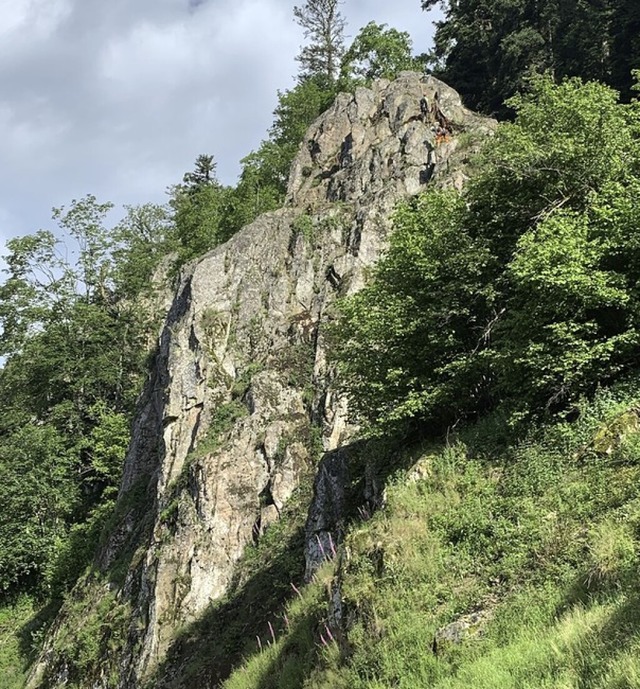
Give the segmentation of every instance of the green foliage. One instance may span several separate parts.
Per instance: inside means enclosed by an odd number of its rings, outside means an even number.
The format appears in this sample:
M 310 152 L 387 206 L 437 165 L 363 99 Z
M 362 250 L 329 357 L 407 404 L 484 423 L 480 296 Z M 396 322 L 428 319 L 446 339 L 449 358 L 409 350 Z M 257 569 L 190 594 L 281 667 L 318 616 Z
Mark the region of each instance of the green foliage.
M 159 262 L 167 241 L 164 211 L 151 205 L 131 210 L 115 228 L 102 225 L 112 205 L 98 203 L 93 196 L 72 203 L 68 210 L 56 209 L 53 214 L 70 245 L 61 251 L 62 241 L 46 230 L 10 241 L 5 283 L 0 287 L 3 365 L 0 371 L 0 387 L 4 411 L 0 426 L 0 489 L 5 504 L 0 529 L 0 585 L 3 591 L 30 588 L 60 596 L 89 562 L 119 479 L 129 436 L 130 423 L 146 368 L 145 351 L 155 316 L 133 301 L 138 296 L 148 296 L 150 279 Z
M 265 368 L 265 363 L 258 361 L 254 361 L 245 368 L 234 382 L 231 389 L 231 393 L 232 399 L 242 401 L 244 397 L 251 385 L 253 378 Z
M 96 300 L 98 295 L 103 298 L 109 286 L 112 270 L 110 253 L 113 243 L 112 237 L 104 228 L 105 217 L 114 208 L 112 203 L 98 203 L 94 196 L 89 195 L 82 200 L 73 200 L 68 210 L 63 207 L 53 209 L 52 218 L 58 222 L 60 229 L 78 244 L 78 256 L 74 266 L 64 266 L 66 271 L 75 282 L 81 285 L 74 290 L 84 292 L 88 304 Z M 53 266 L 49 269 L 53 272 Z
M 274 112 L 274 122 L 270 132 L 270 138 L 277 147 L 282 149 L 288 166 L 292 160 L 308 128 L 318 116 L 330 106 L 336 94 L 335 86 L 320 76 L 313 76 L 301 80 L 293 89 L 279 94 L 278 104 Z M 288 168 L 281 171 L 281 181 L 285 183 L 288 176 Z
M 217 166 L 212 155 L 204 154 L 200 154 L 196 159 L 194 167 L 194 171 L 186 173 L 183 178 L 183 183 L 188 191 L 193 191 L 216 182 L 215 171 Z
M 602 0 L 595 2 L 548 0 L 532 3 L 525 0 L 466 0 L 462 2 L 444 2 L 445 18 L 436 25 L 435 48 L 431 56 L 435 74 L 461 93 L 468 105 L 474 109 L 505 116 L 510 113 L 503 103 L 524 85 L 529 74 L 549 70 L 558 81 L 567 75 L 602 81 L 621 91 L 627 100 L 632 92 L 632 70 L 640 67 L 640 44 L 637 39 L 640 26 L 640 10 L 634 0 Z M 422 0 L 423 9 L 428 9 L 438 4 L 439 0 Z
M 212 416 L 210 424 L 205 437 L 197 444 L 193 451 L 193 458 L 198 457 L 215 451 L 222 443 L 226 434 L 231 430 L 237 421 L 247 416 L 248 412 L 247 407 L 240 401 L 235 399 L 228 402 L 218 405 Z
M 113 230 L 115 245 L 112 253 L 114 262 L 114 280 L 117 294 L 130 299 L 150 293 L 161 285 L 162 275 L 155 275 L 163 260 L 171 253 L 176 250 L 175 239 L 167 208 L 163 206 L 148 203 L 138 206 L 126 206 L 126 215 Z
M 212 157 L 203 154 L 197 158 L 194 171 L 184 175 L 183 183 L 175 186 L 170 190 L 171 197 L 170 204 L 173 210 L 174 234 L 178 249 L 177 265 L 179 266 L 193 258 L 200 256 L 224 241 L 232 234 L 226 223 L 227 207 L 233 190 L 220 185 L 215 176 L 215 164 Z
M 521 237 L 507 275 L 513 287 L 509 313 L 502 322 L 500 339 L 496 346 L 508 369 L 504 375 L 503 389 L 514 398 L 523 384 L 529 386 L 529 395 L 549 406 L 561 402 L 578 391 L 592 389 L 598 383 L 612 378 L 632 356 L 638 342 L 638 333 L 626 314 L 630 297 L 620 273 L 601 269 L 607 263 L 600 242 L 592 236 L 586 217 L 560 210 Z
M 8 255 L 5 261 L 7 266 L 5 270 L 7 277 L 0 289 L 0 323 L 2 327 L 2 334 L 0 340 L 1 351 L 3 355 L 19 351 L 29 336 L 38 331 L 47 318 L 63 311 L 73 290 L 75 278 L 69 267 L 59 255 L 57 248 L 58 242 L 52 232 L 41 230 L 34 234 L 15 238 L 7 242 Z
M 92 472 L 96 480 L 103 481 L 110 486 L 119 486 L 124 458 L 130 440 L 130 421 L 124 414 L 110 410 L 103 401 L 97 405 L 92 411 L 95 420 L 88 439 L 88 450 Z
M 355 412 L 380 433 L 389 425 L 415 418 L 448 423 L 499 404 L 510 407 L 515 421 L 520 414 L 567 409 L 578 397 L 636 365 L 639 337 L 637 220 L 636 199 L 640 182 L 639 105 L 618 105 L 615 93 L 603 86 L 570 80 L 557 87 L 547 78 L 533 81 L 530 94 L 512 100 L 518 119 L 502 126 L 476 162 L 476 173 L 462 197 L 453 192 L 431 191 L 398 209 L 390 247 L 365 290 L 342 304 L 343 317 L 336 328 L 339 360 Z
M 617 522 L 610 518 L 599 523 L 590 531 L 589 554 L 590 565 L 586 583 L 591 587 L 595 585 L 614 585 L 622 581 L 626 573 L 633 570 L 636 559 L 636 543 L 628 524 Z
M 493 287 L 483 279 L 490 256 L 483 244 L 472 239 L 463 227 L 466 214 L 465 202 L 454 192 L 434 192 L 402 206 L 395 215 L 395 231 L 386 257 L 375 271 L 373 280 L 359 293 L 341 304 L 342 317 L 333 331 L 339 345 L 339 359 L 355 413 L 366 419 L 381 433 L 385 425 L 404 418 L 410 418 L 427 410 L 446 416 L 462 404 L 473 404 L 475 399 L 460 400 L 459 383 L 463 379 L 471 390 L 482 375 L 484 366 L 476 346 L 483 341 L 475 323 L 486 319 L 494 300 Z
M 277 209 L 283 204 L 290 163 L 293 155 L 289 147 L 281 148 L 269 139 L 262 142 L 259 148 L 242 159 L 242 171 L 236 187 L 229 196 L 224 221 L 231 234 L 238 231 L 263 213 Z
M 402 70 L 421 70 L 423 66 L 421 60 L 412 56 L 412 42 L 408 33 L 399 31 L 393 28 L 386 29 L 386 24 L 378 24 L 371 22 L 361 29 L 342 59 L 340 85 L 342 89 L 360 83 L 368 84 L 375 79 L 383 78 L 392 79 Z
M 287 375 L 287 382 L 290 386 L 303 389 L 311 384 L 312 386 L 315 360 L 315 347 L 310 343 L 301 342 L 291 345 L 283 349 L 278 352 L 278 359 L 274 363 L 276 369 Z
M 24 585 L 47 578 L 50 565 L 66 532 L 66 521 L 76 507 L 79 499 L 78 490 L 73 471 L 73 458 L 64 446 L 64 441 L 60 434 L 48 426 L 18 429 L 0 444 L 0 500 L 3 506 L 0 518 L 0 586 L 4 592 L 20 582 Z
M 26 596 L 21 596 L 17 600 L 0 607 L 0 673 L 3 689 L 24 689 L 26 681 L 31 648 L 29 647 L 32 640 L 28 632 L 33 632 L 37 636 L 36 630 L 32 628 L 34 618 L 37 611 L 37 602 Z
M 313 242 L 314 234 L 314 223 L 313 219 L 310 215 L 303 213 L 295 218 L 292 224 L 292 229 L 295 236 L 301 235 L 305 240 L 307 242 L 311 244 Z
M 117 659 L 126 641 L 130 611 L 129 604 L 117 600 L 115 592 L 106 593 L 96 584 L 100 582 L 88 580 L 80 590 L 66 600 L 60 614 L 65 623 L 56 637 L 54 648 L 56 659 L 67 668 L 69 687 L 81 687 L 93 680 L 106 679 L 106 687 L 115 689 L 119 680 Z
M 638 391 L 637 379 L 582 406 L 580 420 L 532 430 L 521 442 L 495 443 L 495 431 L 503 422 L 498 416 L 462 430 L 450 445 L 406 452 L 414 457 L 408 470 L 396 470 L 385 487 L 386 507 L 350 524 L 337 560 L 328 563 L 286 608 L 288 627 L 278 630 L 276 644 L 252 649 L 224 685 L 230 689 L 346 687 L 357 689 L 428 686 L 443 689 L 470 687 L 573 687 L 583 689 L 637 686 L 640 607 L 636 589 L 640 514 L 636 486 L 640 470 L 640 454 L 634 451 L 600 454 L 592 445 L 599 432 L 636 407 Z M 335 642 L 321 643 L 331 591 L 339 585 L 343 622 L 332 627 Z M 444 633 L 454 623 L 459 631 L 455 641 Z M 381 469 L 392 460 L 388 455 L 380 457 Z M 411 460 L 394 452 L 396 463 Z M 627 438 L 638 436 L 637 425 Z

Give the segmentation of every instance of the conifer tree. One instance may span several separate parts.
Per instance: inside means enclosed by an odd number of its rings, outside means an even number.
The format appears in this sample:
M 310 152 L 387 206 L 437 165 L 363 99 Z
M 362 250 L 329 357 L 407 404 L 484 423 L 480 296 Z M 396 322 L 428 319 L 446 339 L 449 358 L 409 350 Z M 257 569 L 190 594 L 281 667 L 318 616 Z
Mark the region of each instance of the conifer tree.
M 301 52 L 296 59 L 301 65 L 300 79 L 320 75 L 325 76 L 331 84 L 336 81 L 342 56 L 344 52 L 344 35 L 345 21 L 339 10 L 339 0 L 307 0 L 303 7 L 295 6 L 294 11 L 295 20 L 304 30 L 305 38 L 310 39 L 310 43 L 302 48 Z
M 636 0 L 504 0 L 422 0 L 423 9 L 428 10 L 438 5 L 444 10 L 444 19 L 437 23 L 432 57 L 434 74 L 459 91 L 468 106 L 474 109 L 504 117 L 514 114 L 504 106 L 504 101 L 526 86 L 527 78 L 533 73 L 549 72 L 556 80 L 569 76 L 601 81 L 619 90 L 627 102 L 632 96 L 632 70 L 640 68 L 640 10 Z
M 205 185 L 217 184 L 216 173 L 217 164 L 214 160 L 213 155 L 207 154 L 199 154 L 196 160 L 193 171 L 185 173 L 183 179 L 183 183 L 189 190 L 196 189 Z

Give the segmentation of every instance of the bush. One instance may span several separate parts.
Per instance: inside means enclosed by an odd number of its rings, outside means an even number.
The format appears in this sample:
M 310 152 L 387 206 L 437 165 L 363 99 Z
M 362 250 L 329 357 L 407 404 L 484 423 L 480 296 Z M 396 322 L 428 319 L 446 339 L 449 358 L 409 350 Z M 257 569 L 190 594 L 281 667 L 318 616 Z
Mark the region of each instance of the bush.
M 478 162 L 478 171 L 461 197 L 450 191 L 430 191 L 397 209 L 389 250 L 375 269 L 366 289 L 341 304 L 341 317 L 335 329 L 342 378 L 356 414 L 376 433 L 416 418 L 444 424 L 503 405 L 512 424 L 530 415 L 571 409 L 583 393 L 588 393 L 637 366 L 640 340 L 640 254 L 636 237 L 640 217 L 635 200 L 640 192 L 640 104 L 618 105 L 615 92 L 603 86 L 570 80 L 558 86 L 542 78 L 533 83 L 531 93 L 511 101 L 518 114 L 515 123 L 502 125 L 495 137 L 486 144 Z

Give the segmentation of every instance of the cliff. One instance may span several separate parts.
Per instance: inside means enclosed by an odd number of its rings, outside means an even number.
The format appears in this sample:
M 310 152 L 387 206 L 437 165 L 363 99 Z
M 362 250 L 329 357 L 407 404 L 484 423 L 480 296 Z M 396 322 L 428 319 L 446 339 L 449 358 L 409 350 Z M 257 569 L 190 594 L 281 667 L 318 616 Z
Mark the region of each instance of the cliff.
M 358 431 L 349 421 L 347 403 L 334 387 L 327 328 L 335 299 L 356 292 L 385 247 L 394 205 L 431 184 L 462 186 L 465 179 L 464 165 L 473 141 L 491 133 L 495 124 L 464 109 L 456 92 L 434 79 L 404 72 L 398 79 L 339 96 L 333 106 L 310 127 L 292 167 L 286 207 L 263 216 L 185 270 L 163 327 L 151 376 L 134 427 L 116 513 L 93 570 L 73 591 L 49 634 L 28 686 L 35 688 L 60 686 L 136 688 L 153 679 L 154 686 L 187 686 L 167 661 L 168 651 L 179 653 L 178 630 L 198 623 L 213 602 L 222 600 L 237 583 L 238 565 L 250 544 L 259 545 L 268 527 L 278 521 L 296 494 L 304 511 L 310 508 L 306 539 L 307 575 L 317 566 L 319 548 L 329 547 L 331 510 L 340 509 L 341 453 Z M 450 133 L 445 138 L 436 134 L 443 115 Z M 420 100 L 424 95 L 433 109 L 426 116 L 421 113 Z M 315 494 L 310 504 L 308 490 L 320 465 Z M 210 677 L 225 677 L 221 669 Z M 110 620 L 106 626 L 95 615 Z

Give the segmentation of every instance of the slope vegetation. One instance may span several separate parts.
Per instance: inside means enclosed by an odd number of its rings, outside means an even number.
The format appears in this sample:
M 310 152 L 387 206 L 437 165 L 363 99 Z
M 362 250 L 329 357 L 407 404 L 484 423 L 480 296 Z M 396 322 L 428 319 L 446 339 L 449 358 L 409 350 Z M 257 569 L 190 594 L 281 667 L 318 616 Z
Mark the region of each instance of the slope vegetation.
M 430 687 L 437 689 L 567 687 L 587 689 L 640 687 L 640 605 L 637 583 L 640 536 L 638 382 L 634 379 L 582 406 L 578 422 L 561 422 L 530 431 L 525 439 L 513 443 L 499 418 L 491 417 L 462 431 L 443 445 L 428 445 L 393 454 L 371 444 L 366 455 L 378 455 L 377 470 L 387 475 L 390 461 L 395 466 L 386 483 L 384 507 L 370 516 L 365 503 L 353 505 L 344 542 L 315 575 L 311 584 L 271 617 L 275 640 L 266 624 L 245 661 L 224 685 L 228 689 L 254 689 Z

